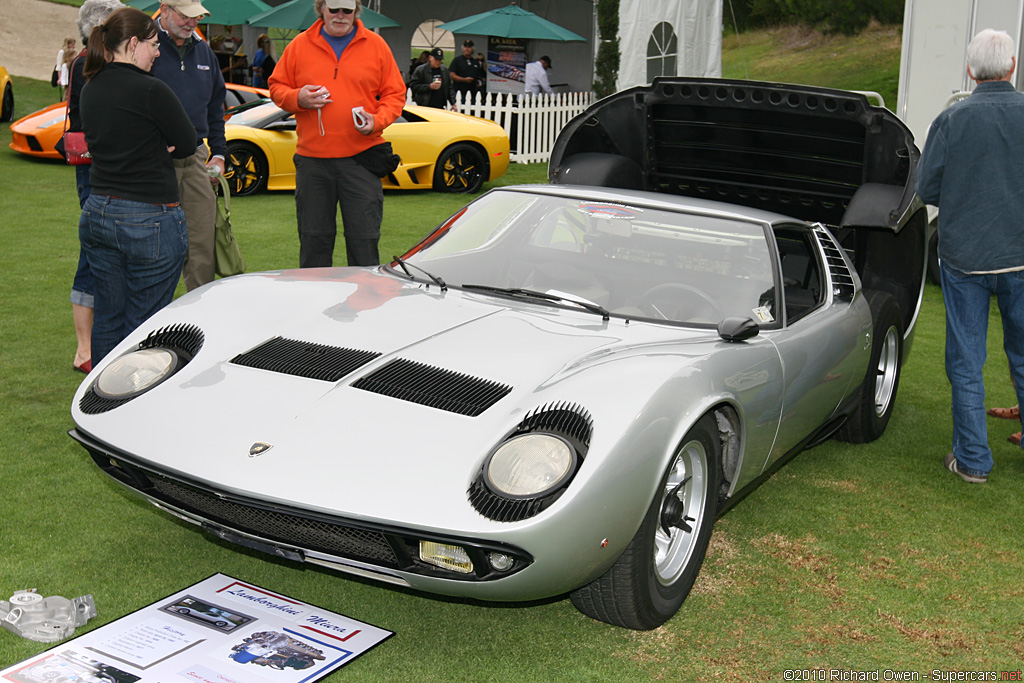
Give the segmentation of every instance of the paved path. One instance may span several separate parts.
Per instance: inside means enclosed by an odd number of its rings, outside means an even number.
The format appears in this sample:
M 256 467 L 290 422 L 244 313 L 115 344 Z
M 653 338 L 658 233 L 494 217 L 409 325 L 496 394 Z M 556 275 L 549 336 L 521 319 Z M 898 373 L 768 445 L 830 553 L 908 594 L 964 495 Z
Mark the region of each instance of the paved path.
M 75 21 L 78 14 L 78 7 L 37 0 L 0 0 L 0 64 L 14 75 L 49 81 L 59 51 L 62 47 L 64 38 L 74 36 L 80 49 L 81 41 Z

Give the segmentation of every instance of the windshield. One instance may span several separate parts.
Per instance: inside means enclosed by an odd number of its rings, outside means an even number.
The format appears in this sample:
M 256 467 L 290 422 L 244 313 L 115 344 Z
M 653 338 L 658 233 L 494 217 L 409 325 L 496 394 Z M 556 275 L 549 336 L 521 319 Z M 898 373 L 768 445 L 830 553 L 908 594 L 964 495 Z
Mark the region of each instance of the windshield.
M 763 321 L 763 301 L 773 296 L 772 264 L 764 224 L 631 205 L 511 191 L 493 191 L 463 209 L 404 257 L 406 261 L 440 278 L 450 286 L 484 285 L 490 287 L 532 290 L 582 300 L 606 309 L 613 315 L 696 324 L 716 324 L 727 316 L 741 316 Z

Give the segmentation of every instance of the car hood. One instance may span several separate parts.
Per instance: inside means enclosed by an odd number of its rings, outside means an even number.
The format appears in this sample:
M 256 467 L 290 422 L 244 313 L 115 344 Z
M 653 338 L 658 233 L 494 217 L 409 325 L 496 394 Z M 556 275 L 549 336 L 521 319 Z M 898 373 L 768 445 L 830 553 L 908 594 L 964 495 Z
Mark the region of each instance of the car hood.
M 77 393 L 72 415 L 81 430 L 138 461 L 229 492 L 346 516 L 414 525 L 424 523 L 423 505 L 430 505 L 430 527 L 467 530 L 468 517 L 483 530 L 495 524 L 468 510 L 466 491 L 486 456 L 532 410 L 557 403 L 577 404 L 601 419 L 602 436 L 614 444 L 668 373 L 667 355 L 677 371 L 682 357 L 702 358 L 712 345 L 722 343 L 713 330 L 692 330 L 614 319 L 606 321 L 591 313 L 506 300 L 480 294 L 404 281 L 377 270 L 352 268 L 287 271 L 229 278 L 187 294 L 143 325 L 96 368 Z M 170 325 L 195 324 L 204 334 L 203 348 L 186 367 L 158 387 L 108 412 L 84 414 L 78 405 L 85 391 L 109 360 L 135 347 L 147 334 Z M 339 380 L 326 381 L 242 365 L 231 360 L 278 336 L 307 343 L 381 354 Z M 445 394 L 448 381 L 499 396 L 474 416 L 452 410 Z M 411 382 L 390 396 L 360 382 L 396 360 L 405 364 L 401 375 Z M 249 451 L 259 441 L 271 447 L 254 458 Z

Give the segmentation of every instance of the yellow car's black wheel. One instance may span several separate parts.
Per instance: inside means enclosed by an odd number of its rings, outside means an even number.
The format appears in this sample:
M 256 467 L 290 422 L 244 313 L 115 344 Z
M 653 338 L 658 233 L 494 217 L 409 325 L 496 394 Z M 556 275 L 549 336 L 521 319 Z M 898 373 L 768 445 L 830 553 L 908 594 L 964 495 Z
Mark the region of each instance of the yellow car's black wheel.
M 434 189 L 441 192 L 462 193 L 471 193 L 479 191 L 485 179 L 486 172 L 486 163 L 482 154 L 476 147 L 465 143 L 458 143 L 444 150 L 440 156 L 435 167 L 433 185 Z
M 14 101 L 13 89 L 10 83 L 8 83 L 5 88 L 2 97 L 2 105 L 0 105 L 0 121 L 9 121 L 13 119 Z
M 268 163 L 265 156 L 256 146 L 246 142 L 232 142 L 228 144 L 225 175 L 232 196 L 248 196 L 262 191 L 266 189 L 269 173 Z

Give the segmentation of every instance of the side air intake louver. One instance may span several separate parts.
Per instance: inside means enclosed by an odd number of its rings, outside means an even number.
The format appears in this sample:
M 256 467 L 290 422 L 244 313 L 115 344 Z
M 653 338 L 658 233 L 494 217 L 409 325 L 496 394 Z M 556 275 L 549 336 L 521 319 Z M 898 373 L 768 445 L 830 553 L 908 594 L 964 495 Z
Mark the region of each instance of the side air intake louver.
M 829 233 L 822 229 L 816 229 L 815 234 L 824 252 L 832 282 L 834 297 L 843 300 L 851 300 L 855 292 L 855 280 L 844 258 L 841 249 L 833 239 Z
M 238 355 L 231 360 L 233 364 L 329 382 L 337 381 L 380 356 L 378 352 L 364 351 L 318 344 L 276 337 L 249 351 Z
M 395 360 L 353 383 L 353 387 L 407 401 L 467 416 L 476 417 L 511 391 L 511 386 L 407 360 Z

